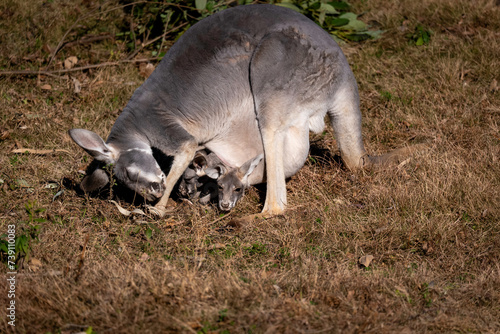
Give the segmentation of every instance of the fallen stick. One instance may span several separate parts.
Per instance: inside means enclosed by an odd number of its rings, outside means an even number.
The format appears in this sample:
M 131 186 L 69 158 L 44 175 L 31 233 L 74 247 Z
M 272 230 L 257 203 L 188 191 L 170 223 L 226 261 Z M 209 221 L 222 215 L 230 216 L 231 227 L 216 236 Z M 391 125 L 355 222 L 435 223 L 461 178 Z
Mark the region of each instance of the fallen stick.
M 15 149 L 11 151 L 11 153 L 20 154 L 33 154 L 44 155 L 54 153 L 64 153 L 71 154 L 69 151 L 62 149 L 42 150 L 32 149 L 19 148 L 21 149 Z
M 4 71 L 0 71 L 0 76 L 15 75 L 47 75 L 51 76 L 55 74 L 67 73 L 90 69 L 103 67 L 108 66 L 117 66 L 123 63 L 133 63 L 148 62 L 154 60 L 159 60 L 159 57 L 154 57 L 152 58 L 148 58 L 132 60 L 124 60 L 113 62 L 106 62 L 98 64 L 90 65 L 79 67 L 75 67 L 70 69 L 50 70 L 24 70 Z

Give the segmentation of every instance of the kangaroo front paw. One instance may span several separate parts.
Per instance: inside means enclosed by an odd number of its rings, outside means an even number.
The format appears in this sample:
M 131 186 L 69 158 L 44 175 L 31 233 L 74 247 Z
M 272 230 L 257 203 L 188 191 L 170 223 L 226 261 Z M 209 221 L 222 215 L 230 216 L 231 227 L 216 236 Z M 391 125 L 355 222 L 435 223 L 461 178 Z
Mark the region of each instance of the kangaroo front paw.
M 147 208 L 150 214 L 158 218 L 162 218 L 166 216 L 166 214 L 171 210 L 167 210 L 165 207 L 161 206 L 147 206 Z

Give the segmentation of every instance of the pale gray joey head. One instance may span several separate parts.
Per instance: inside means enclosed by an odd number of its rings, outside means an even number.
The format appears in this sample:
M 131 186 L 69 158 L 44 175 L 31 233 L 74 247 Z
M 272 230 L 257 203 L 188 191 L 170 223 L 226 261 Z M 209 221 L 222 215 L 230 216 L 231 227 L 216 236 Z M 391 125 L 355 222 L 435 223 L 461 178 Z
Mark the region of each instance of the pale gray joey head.
M 112 165 L 112 171 L 117 180 L 133 191 L 142 196 L 148 201 L 153 202 L 162 197 L 165 190 L 165 182 L 166 178 L 156 160 L 153 156 L 151 148 L 142 142 L 132 143 L 128 143 L 126 147 L 119 147 L 119 145 L 108 144 L 98 135 L 91 131 L 83 129 L 70 129 L 69 134 L 73 140 L 96 160 L 106 165 Z M 109 183 L 109 176 L 101 169 L 97 169 L 85 177 L 80 186 L 84 192 L 91 192 L 102 188 Z
M 249 177 L 265 156 L 261 154 L 256 157 L 245 162 L 241 167 L 231 168 L 227 168 L 222 165 L 217 166 L 214 168 L 207 168 L 205 171 L 208 176 L 214 179 L 217 179 L 218 189 L 218 200 L 219 208 L 224 211 L 230 211 L 244 195 L 245 191 L 249 186 Z

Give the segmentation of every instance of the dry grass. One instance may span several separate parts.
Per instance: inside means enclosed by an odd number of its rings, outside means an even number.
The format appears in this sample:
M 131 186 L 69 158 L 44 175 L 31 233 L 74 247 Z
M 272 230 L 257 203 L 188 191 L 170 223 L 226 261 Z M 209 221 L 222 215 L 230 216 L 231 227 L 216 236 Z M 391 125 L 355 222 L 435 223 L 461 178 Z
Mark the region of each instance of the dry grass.
M 343 46 L 359 82 L 364 118 L 364 136 L 369 151 L 378 153 L 423 141 L 430 147 L 402 165 L 385 171 L 348 172 L 330 156 L 335 154 L 335 142 L 329 130 L 324 136 L 312 136 L 314 157 L 288 184 L 289 207 L 284 216 L 231 227 L 230 219 L 259 211 L 262 204 L 262 189 L 252 189 L 230 216 L 221 220 L 216 208 L 178 202 L 174 214 L 162 220 L 122 217 L 107 199 L 81 196 L 72 188 L 82 177 L 77 171 L 89 164 L 85 154 L 72 143 L 66 133 L 70 127 L 90 128 L 105 137 L 119 112 L 142 79 L 133 65 L 75 74 L 84 85 L 81 95 L 74 94 L 69 80 L 46 77 L 35 79 L 0 77 L 0 180 L 0 234 L 5 233 L 8 224 L 16 224 L 18 234 L 26 233 L 36 222 L 30 222 L 24 206 L 29 203 L 47 210 L 34 216 L 47 219 L 41 225 L 38 240 L 31 240 L 31 259 L 18 271 L 16 297 L 17 333 L 70 333 L 89 329 L 99 333 L 160 332 L 211 333 L 358 333 L 469 332 L 492 333 L 500 331 L 500 93 L 491 82 L 500 81 L 500 7 L 488 1 L 477 4 L 467 0 L 377 1 L 351 1 L 359 11 L 367 11 L 364 19 L 379 23 L 387 31 L 380 40 L 357 45 Z M 409 43 L 407 34 L 413 32 L 418 23 L 433 31 L 430 44 L 418 47 Z M 35 155 L 15 155 L 8 152 L 18 147 L 38 149 L 67 149 L 71 154 Z M 368 268 L 359 268 L 357 259 L 370 253 L 375 259 Z M 0 280 L 0 304 L 8 302 L 5 279 Z M 12 330 L 1 307 L 0 332 Z M 57 40 L 48 27 L 46 40 Z M 10 62 L 4 48 L 1 63 Z M 61 188 L 45 188 L 52 181 Z M 53 90 L 39 88 L 48 82 Z M 21 45 L 12 54 L 24 52 Z M 65 192 L 53 200 L 59 189 Z

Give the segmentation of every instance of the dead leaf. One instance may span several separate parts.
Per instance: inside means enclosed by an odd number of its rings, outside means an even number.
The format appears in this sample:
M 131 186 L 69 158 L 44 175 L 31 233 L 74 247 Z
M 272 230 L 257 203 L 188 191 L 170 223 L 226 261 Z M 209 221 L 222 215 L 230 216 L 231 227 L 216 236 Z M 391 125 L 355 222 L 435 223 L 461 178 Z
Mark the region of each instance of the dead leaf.
M 187 323 L 188 326 L 194 330 L 198 330 L 203 328 L 201 324 L 200 323 L 196 321 L 197 322 L 191 322 Z
M 411 158 L 409 158 L 405 160 L 400 163 L 397 167 L 398 170 L 402 169 L 404 166 L 410 162 Z
M 79 80 L 75 78 L 72 78 L 73 83 L 74 87 L 74 92 L 75 94 L 79 94 L 81 91 L 81 84 Z
M 52 48 L 46 43 L 42 46 L 42 50 L 48 54 L 52 54 Z
M 140 261 L 143 262 L 147 261 L 149 259 L 149 255 L 145 253 L 143 253 L 140 258 Z
M 49 84 L 44 84 L 46 85 L 42 85 L 40 88 L 43 90 L 52 90 L 52 86 Z
M 491 92 L 494 92 L 498 90 L 498 84 L 496 79 L 492 79 L 494 80 L 492 81 L 489 88 Z
M 143 211 L 139 209 L 135 209 L 131 211 L 125 209 L 119 205 L 116 201 L 112 200 L 109 201 L 114 204 L 116 204 L 115 205 L 120 213 L 125 216 L 130 216 L 131 214 L 135 214 L 146 215 Z
M 207 250 L 222 249 L 226 247 L 226 245 L 224 244 L 218 243 L 217 243 L 210 245 L 207 249 Z
M 368 267 L 371 263 L 374 257 L 372 256 L 374 255 L 364 255 L 366 256 L 362 256 L 359 260 L 359 264 L 364 267 Z
M 422 245 L 422 249 L 425 255 L 429 255 L 433 253 L 434 249 L 432 243 L 433 242 L 429 242 L 425 241 Z
M 77 63 L 78 61 L 77 57 L 73 56 L 69 56 L 64 62 L 64 65 L 65 69 L 70 69 L 74 67 Z
M 147 78 L 151 75 L 155 68 L 153 64 L 151 63 L 141 63 L 139 66 L 139 72 L 142 77 Z
M 3 131 L 0 134 L 0 141 L 6 140 L 6 139 L 10 138 L 10 132 L 7 130 Z
M 31 270 L 35 272 L 39 270 L 42 266 L 42 262 L 39 260 L 35 258 L 32 258 L 30 261 L 29 266 Z

